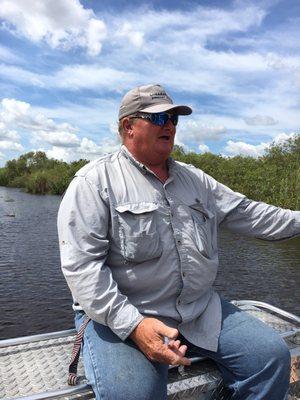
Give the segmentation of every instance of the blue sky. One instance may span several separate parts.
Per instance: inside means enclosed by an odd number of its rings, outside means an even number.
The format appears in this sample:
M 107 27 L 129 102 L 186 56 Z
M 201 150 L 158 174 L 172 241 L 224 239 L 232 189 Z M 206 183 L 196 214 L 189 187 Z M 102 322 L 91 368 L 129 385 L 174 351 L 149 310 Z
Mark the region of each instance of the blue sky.
M 201 153 L 206 151 L 229 156 L 239 154 L 260 156 L 272 141 L 279 142 L 299 132 L 300 122 L 300 2 L 296 0 L 244 1 L 154 1 L 150 2 L 117 0 L 87 1 L 69 0 L 0 0 L 0 165 L 30 150 L 44 150 L 48 156 L 69 161 L 81 158 L 93 159 L 118 148 L 117 116 L 120 99 L 129 89 L 142 84 L 161 83 L 176 103 L 189 104 L 193 109 L 192 116 L 180 118 L 175 141 L 187 149 Z

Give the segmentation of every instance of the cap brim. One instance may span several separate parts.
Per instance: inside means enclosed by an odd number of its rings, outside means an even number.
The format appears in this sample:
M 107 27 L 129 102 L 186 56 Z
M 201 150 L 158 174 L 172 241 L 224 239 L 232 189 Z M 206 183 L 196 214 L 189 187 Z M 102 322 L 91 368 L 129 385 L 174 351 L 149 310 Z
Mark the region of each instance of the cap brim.
M 189 106 L 170 104 L 165 103 L 163 104 L 158 104 L 138 110 L 141 112 L 155 113 L 162 112 L 171 111 L 171 110 L 176 112 L 176 114 L 181 115 L 189 115 L 192 113 L 192 109 Z

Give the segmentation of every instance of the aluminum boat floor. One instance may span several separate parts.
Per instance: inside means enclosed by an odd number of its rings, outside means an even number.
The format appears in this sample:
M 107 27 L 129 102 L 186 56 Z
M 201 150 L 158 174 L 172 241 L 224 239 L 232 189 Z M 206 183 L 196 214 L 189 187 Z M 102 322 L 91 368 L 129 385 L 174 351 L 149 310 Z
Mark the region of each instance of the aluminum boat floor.
M 75 335 L 75 329 L 47 334 L 0 341 L 0 399 L 10 400 L 22 398 L 27 400 L 48 399 L 85 399 L 94 398 L 93 392 L 86 381 L 81 357 L 79 363 L 78 374 L 80 378 L 78 386 L 73 387 L 67 385 L 67 370 Z M 230 395 L 223 386 L 221 377 L 214 363 L 208 360 L 200 359 L 195 359 L 191 366 L 183 368 L 171 367 L 169 371 L 168 394 L 168 399 L 177 400 L 177 399 L 220 400 L 230 399 Z M 232 302 L 242 309 L 271 326 L 281 334 L 289 346 L 292 357 L 292 366 L 290 393 L 290 399 L 300 399 L 300 380 L 299 371 L 300 349 L 300 319 L 290 314 L 264 303 L 249 301 Z

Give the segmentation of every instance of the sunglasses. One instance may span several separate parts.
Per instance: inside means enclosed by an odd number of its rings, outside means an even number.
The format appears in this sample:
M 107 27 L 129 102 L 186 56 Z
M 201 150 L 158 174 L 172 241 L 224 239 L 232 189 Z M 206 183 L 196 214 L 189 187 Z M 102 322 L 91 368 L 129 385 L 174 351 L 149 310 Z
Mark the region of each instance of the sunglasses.
M 145 113 L 137 114 L 133 116 L 130 117 L 133 118 L 137 118 L 144 119 L 148 120 L 155 125 L 163 127 L 170 119 L 173 124 L 175 127 L 178 123 L 178 115 L 174 114 L 169 114 L 166 112 L 160 112 L 158 113 Z

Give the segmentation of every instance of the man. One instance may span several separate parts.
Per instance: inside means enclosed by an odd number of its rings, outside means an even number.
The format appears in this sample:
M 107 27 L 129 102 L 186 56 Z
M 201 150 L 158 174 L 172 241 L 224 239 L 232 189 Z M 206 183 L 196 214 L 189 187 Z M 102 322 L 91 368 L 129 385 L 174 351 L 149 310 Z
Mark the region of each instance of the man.
M 169 158 L 173 147 L 178 115 L 188 115 L 193 111 L 187 106 L 175 105 L 160 85 L 149 85 L 136 88 L 127 93 L 121 103 L 119 115 L 119 129 L 123 145 L 119 151 L 90 163 L 79 171 L 67 190 L 59 209 L 58 224 L 62 269 L 73 296 L 77 330 L 89 316 L 92 320 L 87 324 L 84 335 L 83 354 L 86 374 L 98 399 L 156 400 L 165 399 L 168 364 L 189 365 L 189 355 L 203 355 L 212 358 L 218 364 L 226 384 L 233 392 L 233 399 L 248 400 L 284 400 L 288 385 L 290 361 L 289 352 L 282 339 L 271 329 L 219 297 L 212 288 L 218 268 L 217 229 L 221 225 L 233 231 L 269 240 L 278 240 L 300 234 L 300 213 L 282 209 L 252 201 L 226 187 L 192 166 L 177 162 Z

